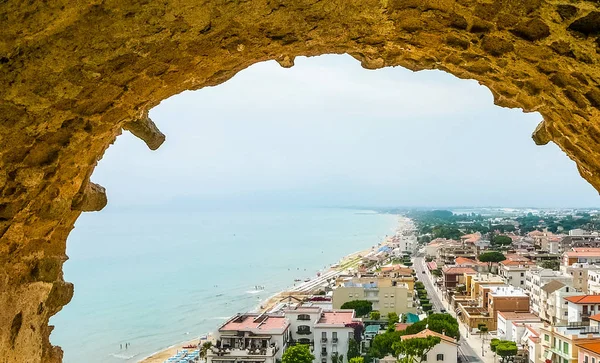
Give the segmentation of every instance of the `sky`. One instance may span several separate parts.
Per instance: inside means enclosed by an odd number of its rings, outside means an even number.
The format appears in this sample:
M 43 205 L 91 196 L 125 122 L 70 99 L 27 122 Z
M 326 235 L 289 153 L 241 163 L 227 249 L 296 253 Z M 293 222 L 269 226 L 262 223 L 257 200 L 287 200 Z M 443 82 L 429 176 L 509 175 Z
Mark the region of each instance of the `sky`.
M 166 136 L 166 142 L 156 151 L 150 151 L 142 141 L 125 131 L 108 150 L 91 179 L 106 187 L 110 205 L 116 207 L 172 204 L 265 206 L 270 205 L 311 206 L 409 206 L 600 207 L 598 194 L 578 173 L 574 163 L 554 144 L 536 147 L 530 135 L 542 118 L 540 114 L 494 106 L 491 91 L 472 80 L 462 80 L 441 71 L 414 72 L 399 67 L 365 71 L 356 60 L 346 55 L 329 55 L 309 58 L 297 58 L 294 67 L 285 70 L 274 61 L 255 64 L 221 85 L 182 93 L 166 100 L 150 111 L 150 116 Z

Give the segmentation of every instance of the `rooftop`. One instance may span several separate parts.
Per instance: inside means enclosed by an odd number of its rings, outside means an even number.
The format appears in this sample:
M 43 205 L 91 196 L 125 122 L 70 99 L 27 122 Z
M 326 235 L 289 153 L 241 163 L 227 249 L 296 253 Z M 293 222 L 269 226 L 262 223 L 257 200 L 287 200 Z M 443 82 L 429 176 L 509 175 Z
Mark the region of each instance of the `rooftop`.
M 282 315 L 249 313 L 245 314 L 238 314 L 222 325 L 219 329 L 219 331 L 242 331 L 265 332 L 279 331 L 282 332 L 289 326 L 289 320 Z
M 564 299 L 575 304 L 599 304 L 600 302 L 600 295 L 581 295 L 577 296 L 573 296 L 567 297 Z
M 565 284 L 561 282 L 556 280 L 552 280 L 543 286 L 542 289 L 543 290 L 549 294 L 565 286 Z
M 570 251 L 563 253 L 568 257 L 574 257 L 572 258 L 579 257 L 600 257 L 600 248 L 588 248 L 590 249 L 585 249 L 585 251 Z
M 456 340 L 453 338 L 427 329 L 424 330 L 418 333 L 411 335 L 405 335 L 400 338 L 404 340 L 415 338 L 425 338 L 429 336 L 434 336 L 439 337 L 443 340 L 450 343 L 455 344 L 457 344 Z
M 507 320 L 516 321 L 523 320 L 527 320 L 527 321 L 531 320 L 540 321 L 539 317 L 529 312 L 504 312 L 500 311 L 499 310 L 498 315 L 500 315 Z
M 514 286 L 495 286 L 490 288 L 490 295 L 499 297 L 504 296 L 525 297 L 529 296 L 525 294 L 525 293 L 522 289 L 513 287 Z
M 471 274 L 477 274 L 477 272 L 473 269 L 469 267 L 459 267 L 445 266 L 442 270 L 444 274 L 466 274 L 464 273 Z
M 591 320 L 592 320 L 600 322 L 600 314 L 594 314 L 596 315 L 592 315 L 588 318 Z
M 331 311 L 326 311 L 322 313 L 320 318 L 316 324 L 333 325 L 343 325 L 351 323 L 356 321 L 354 317 L 354 310 L 335 310 Z
M 508 260 L 508 259 L 501 262 L 499 263 L 507 267 L 528 267 L 536 264 L 533 261 L 529 260 Z
M 600 342 L 589 342 L 587 343 L 577 344 L 577 345 L 580 349 L 584 349 L 592 352 L 598 354 L 600 354 Z

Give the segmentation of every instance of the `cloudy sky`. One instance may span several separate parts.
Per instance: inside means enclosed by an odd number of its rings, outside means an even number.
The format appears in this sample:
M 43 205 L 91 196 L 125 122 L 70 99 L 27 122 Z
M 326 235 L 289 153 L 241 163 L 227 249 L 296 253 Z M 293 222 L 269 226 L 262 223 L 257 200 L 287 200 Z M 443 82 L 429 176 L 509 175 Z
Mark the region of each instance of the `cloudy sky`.
M 542 116 L 494 106 L 490 91 L 474 81 L 460 80 L 448 74 L 435 71 L 414 72 L 401 68 L 388 68 L 374 71 L 362 69 L 357 61 L 348 56 L 324 56 L 312 58 L 299 58 L 292 69 L 283 69 L 273 61 L 254 65 L 220 86 L 180 94 L 164 101 L 149 114 L 168 139 L 158 151 L 153 152 L 126 131 L 108 151 L 99 165 L 92 179 L 106 187 L 112 206 L 182 203 L 237 203 L 249 205 L 276 204 L 330 206 L 532 206 L 545 207 L 600 206 L 598 193 L 579 176 L 574 163 L 553 144 L 541 147 L 535 146 L 530 136 Z

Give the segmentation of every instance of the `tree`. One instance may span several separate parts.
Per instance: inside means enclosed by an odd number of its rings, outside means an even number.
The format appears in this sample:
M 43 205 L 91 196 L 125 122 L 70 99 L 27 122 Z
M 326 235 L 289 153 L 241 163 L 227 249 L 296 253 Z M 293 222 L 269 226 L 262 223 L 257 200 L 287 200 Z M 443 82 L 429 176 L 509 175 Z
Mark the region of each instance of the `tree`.
M 388 326 L 387 330 L 390 331 L 395 331 L 396 327 L 396 323 L 398 323 L 400 319 L 399 318 L 398 314 L 395 312 L 391 312 L 389 313 L 388 314 Z
M 501 252 L 495 251 L 488 251 L 490 252 L 485 252 L 479 255 L 478 259 L 482 262 L 488 262 L 488 271 L 492 270 L 491 269 L 492 263 L 495 263 L 500 262 L 506 260 L 506 258 Z
M 344 303 L 341 307 L 341 309 L 351 309 L 355 310 L 357 316 L 362 317 L 360 316 L 365 316 L 371 312 L 372 310 L 372 302 L 365 300 L 353 300 L 355 301 L 351 301 Z
M 313 354 L 311 354 L 309 346 L 304 344 L 296 345 L 287 348 L 287 349 L 283 354 L 282 359 L 282 363 L 312 363 L 315 358 Z
M 373 320 L 379 320 L 381 316 L 380 312 L 378 311 L 371 311 L 370 314 L 370 318 Z
M 422 308 L 424 312 L 431 311 L 432 309 L 432 304 L 428 303 L 429 304 L 425 304 L 421 305 Z
M 393 344 L 394 352 L 396 356 L 403 356 L 398 362 L 407 363 L 421 363 L 427 359 L 426 355 L 434 346 L 440 343 L 441 338 L 436 336 L 428 336 L 425 338 L 415 338 L 402 340 Z
M 364 363 L 364 358 L 362 357 L 357 357 L 359 356 L 355 357 L 349 359 L 349 363 Z
M 425 289 L 425 287 L 423 283 L 424 282 L 418 281 L 416 283 L 415 281 L 414 288 L 416 290 L 421 289 Z
M 542 268 L 556 270 L 556 271 L 559 270 L 560 266 L 560 262 L 556 260 L 550 260 L 546 261 L 542 261 L 540 265 Z
M 502 363 L 506 363 L 512 359 L 517 353 L 518 349 L 516 343 L 512 341 L 502 340 L 496 344 L 495 353 L 499 355 Z
M 208 351 L 212 346 L 212 342 L 208 341 L 204 343 L 203 343 L 200 350 L 199 355 L 199 357 L 203 359 L 206 358 L 207 353 Z
M 352 363 L 352 359 L 353 359 L 360 356 L 359 346 L 357 342 L 353 339 L 349 339 L 348 344 L 347 358 L 349 359 L 349 363 Z
M 436 269 L 431 272 L 434 276 L 438 277 L 442 276 L 442 272 L 440 268 Z
M 402 335 L 415 334 L 427 328 L 438 333 L 447 335 L 456 339 L 459 340 L 460 336 L 458 321 L 449 314 L 433 313 L 425 319 L 410 325 L 405 331 L 401 332 Z
M 373 339 L 371 343 L 371 347 L 369 349 L 369 355 L 373 357 L 379 358 L 383 358 L 385 356 L 394 352 L 392 347 L 393 343 L 400 341 L 401 333 L 396 331 L 391 332 L 387 332 L 380 334 L 376 335 Z
M 494 246 L 508 246 L 512 244 L 512 240 L 510 237 L 503 235 L 494 235 L 491 239 L 491 245 Z

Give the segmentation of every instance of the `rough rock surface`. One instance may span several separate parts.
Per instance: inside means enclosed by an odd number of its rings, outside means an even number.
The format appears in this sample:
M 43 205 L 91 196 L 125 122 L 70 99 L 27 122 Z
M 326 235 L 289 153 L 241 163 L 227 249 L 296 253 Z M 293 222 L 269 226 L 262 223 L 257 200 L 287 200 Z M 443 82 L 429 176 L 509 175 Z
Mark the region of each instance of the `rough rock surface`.
M 578 164 L 581 175 L 599 190 L 600 182 L 600 7 L 599 1 L 553 0 L 193 0 L 136 1 L 94 0 L 88 2 L 7 0 L 0 3 L 0 192 L 0 355 L 2 362 L 60 362 L 63 352 L 49 343 L 48 319 L 70 300 L 74 287 L 63 280 L 62 270 L 67 236 L 81 211 L 97 210 L 107 203 L 103 188 L 89 183 L 90 174 L 106 149 L 124 129 L 132 131 L 154 150 L 165 138 L 147 116 L 148 110 L 163 100 L 182 91 L 220 84 L 252 63 L 273 59 L 290 68 L 296 56 L 347 52 L 369 69 L 399 65 L 413 70 L 440 69 L 462 78 L 475 79 L 492 90 L 496 105 L 540 112 L 545 117 L 534 133 L 534 141 L 541 145 L 553 141 Z

